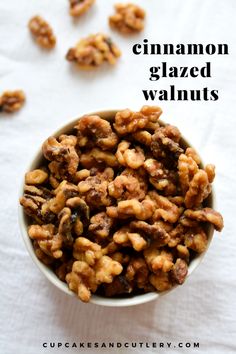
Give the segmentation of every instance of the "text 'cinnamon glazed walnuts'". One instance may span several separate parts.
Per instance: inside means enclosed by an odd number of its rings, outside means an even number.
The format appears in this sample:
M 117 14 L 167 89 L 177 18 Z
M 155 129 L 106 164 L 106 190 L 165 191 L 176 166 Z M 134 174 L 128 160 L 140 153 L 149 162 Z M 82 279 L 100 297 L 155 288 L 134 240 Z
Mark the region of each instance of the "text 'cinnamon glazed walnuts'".
M 220 232 L 223 227 L 222 215 L 210 208 L 207 199 L 210 194 L 215 174 L 214 165 L 201 166 L 198 154 L 190 147 L 186 147 L 179 131 L 176 127 L 158 122 L 162 112 L 159 107 L 144 106 L 138 113 L 128 109 L 117 112 L 112 123 L 96 115 L 83 116 L 69 133 L 54 137 L 49 137 L 42 146 L 44 162 L 34 170 L 26 173 L 24 193 L 20 202 L 29 218 L 28 234 L 33 243 L 36 256 L 45 264 L 53 270 L 61 281 L 66 282 L 71 290 L 75 292 L 82 301 L 88 302 L 94 293 L 105 297 L 136 295 L 152 291 L 162 292 L 170 289 L 177 284 L 183 284 L 188 273 L 188 267 L 193 258 L 206 250 L 208 243 L 207 228 L 211 225 Z
M 81 69 L 90 70 L 98 67 L 105 62 L 110 63 L 108 64 L 114 65 L 119 57 L 120 57 L 121 53 L 119 49 L 114 43 L 111 38 L 106 35 L 101 33 L 97 33 L 89 36 L 87 38 L 81 39 L 75 47 L 70 49 L 67 53 L 66 58 L 68 61 L 73 62 Z

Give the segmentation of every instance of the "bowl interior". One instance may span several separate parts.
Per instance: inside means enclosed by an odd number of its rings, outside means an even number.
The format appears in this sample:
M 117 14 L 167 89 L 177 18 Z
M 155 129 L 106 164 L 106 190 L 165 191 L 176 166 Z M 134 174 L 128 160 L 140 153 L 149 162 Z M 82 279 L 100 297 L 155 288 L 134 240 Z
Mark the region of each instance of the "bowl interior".
M 27 229 L 30 224 L 30 219 L 24 212 L 23 208 L 19 204 L 19 222 L 21 231 L 25 245 L 33 260 L 40 270 L 47 278 L 50 281 L 58 288 L 70 296 L 77 296 L 68 288 L 67 284 L 60 280 L 52 270 L 41 262 L 36 256 L 33 247 L 32 243 L 28 235 Z M 176 285 L 171 289 L 160 293 L 154 292 L 139 295 L 129 296 L 125 298 L 110 298 L 94 295 L 92 295 L 90 302 L 98 305 L 119 307 L 136 305 L 148 302 L 156 299 L 159 297 L 164 295 L 178 286 Z M 75 125 L 79 118 L 76 118 L 54 133 L 52 136 L 58 137 L 59 135 L 72 132 Z M 41 147 L 27 170 L 28 171 L 38 168 L 45 160 L 42 154 Z M 204 252 L 198 255 L 190 262 L 187 277 L 193 272 L 200 263 L 204 256 L 207 250 Z M 112 121 L 118 110 L 110 110 L 108 111 L 104 111 L 91 113 L 88 115 L 93 115 L 95 114 L 107 120 Z M 208 238 L 208 248 L 212 239 L 214 230 L 212 225 L 208 224 L 206 227 L 206 231 Z M 213 202 L 214 196 L 212 192 L 206 200 L 205 205 L 214 209 Z M 181 146 L 185 147 L 192 147 L 185 138 L 181 137 Z M 20 198 L 24 192 L 24 179 L 20 189 Z M 160 121 L 161 125 L 165 125 L 165 122 Z M 204 165 L 201 159 L 201 167 Z

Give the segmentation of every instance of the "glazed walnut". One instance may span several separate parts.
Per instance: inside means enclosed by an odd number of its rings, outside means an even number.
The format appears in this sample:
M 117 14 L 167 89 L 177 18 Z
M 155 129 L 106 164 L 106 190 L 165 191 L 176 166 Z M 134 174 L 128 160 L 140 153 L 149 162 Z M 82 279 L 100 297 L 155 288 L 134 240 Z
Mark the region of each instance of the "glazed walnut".
M 144 152 L 142 148 L 138 147 L 136 147 L 133 149 L 129 149 L 130 144 L 131 143 L 124 140 L 118 145 L 118 146 L 116 154 L 117 159 L 120 164 L 124 166 L 128 167 L 132 169 L 136 169 L 140 168 L 143 164 L 145 160 Z
M 118 244 L 124 245 L 125 247 L 130 245 L 138 252 L 146 248 L 147 244 L 147 242 L 139 233 L 135 233 L 131 231 L 128 227 L 124 227 L 114 233 L 113 237 L 113 241 Z
M 85 116 L 80 119 L 75 127 L 77 131 L 78 143 L 79 146 L 82 147 L 93 145 L 97 146 L 103 150 L 109 150 L 113 148 L 117 145 L 118 141 L 118 137 L 112 130 L 112 128 L 109 122 L 96 115 L 91 116 Z
M 208 163 L 204 168 L 196 151 L 186 145 L 178 129 L 171 125 L 165 125 L 159 120 L 162 110 L 158 107 L 143 106 L 138 113 L 127 110 L 119 112 L 108 121 L 97 115 L 83 116 L 69 132 L 46 140 L 42 147 L 43 157 L 39 165 L 25 175 L 24 195 L 19 199 L 28 217 L 29 226 L 28 231 L 36 255 L 40 261 L 49 267 L 84 302 L 88 302 L 93 294 L 110 297 L 133 296 L 153 291 L 163 292 L 184 283 L 188 274 L 188 269 L 195 257 L 206 251 L 209 243 L 209 236 L 213 227 L 220 232 L 223 227 L 223 217 L 210 207 L 212 185 L 215 175 L 215 166 Z
M 93 4 L 94 4 L 95 0 L 69 0 L 70 8 L 70 15 L 73 17 L 78 17 L 87 12 Z
M 110 63 L 108 64 L 114 65 L 121 54 L 120 50 L 108 36 L 101 33 L 97 33 L 81 40 L 77 44 L 74 48 L 69 49 L 67 53 L 66 58 L 68 61 L 76 63 L 79 68 L 82 69 L 88 70 L 96 68 L 100 66 L 105 62 Z
M 96 236 L 100 238 L 106 238 L 109 236 L 110 232 L 111 229 L 114 223 L 114 220 L 108 216 L 105 212 L 101 212 L 97 214 L 96 214 L 91 218 L 90 223 L 88 230 L 94 234 Z
M 109 183 L 108 187 L 108 191 L 110 196 L 117 199 L 118 200 L 127 200 L 132 199 L 143 200 L 145 197 L 145 191 L 142 187 L 142 184 L 140 184 L 139 180 L 133 176 L 128 176 L 124 175 L 120 174 L 122 175 L 117 176 L 113 181 Z
M 153 107 L 143 106 L 140 112 L 132 112 L 131 110 L 127 109 L 123 111 L 117 112 L 115 118 L 114 128 L 117 133 L 122 136 L 130 133 L 134 133 L 141 129 L 145 128 L 148 124 L 150 122 L 156 122 L 159 118 L 162 112 L 161 108 L 159 107 Z
M 139 32 L 143 30 L 144 26 L 145 15 L 145 11 L 140 7 L 136 5 L 132 4 L 124 4 L 120 3 L 115 5 L 115 10 L 116 10 L 115 14 L 109 17 L 109 23 L 112 29 L 115 29 L 122 33 L 127 34 Z
M 71 139 L 71 141 L 69 144 L 69 138 L 67 141 L 61 140 L 61 142 L 58 142 L 56 138 L 52 137 L 49 137 L 44 143 L 42 148 L 45 158 L 50 161 L 55 161 L 61 163 L 63 163 L 67 165 L 67 170 L 69 175 L 72 175 L 76 173 L 78 167 L 79 161 L 79 157 L 75 148 L 75 146 L 77 142 L 76 138 L 74 137 L 76 139 Z
M 13 113 L 21 109 L 26 99 L 24 92 L 22 90 L 18 90 L 16 91 L 6 91 L 1 95 L 0 96 L 0 112 L 11 113 Z
M 202 208 L 204 209 L 196 210 L 191 210 L 189 209 L 184 212 L 184 215 L 188 218 L 202 222 L 208 222 L 212 224 L 217 231 L 221 231 L 223 228 L 223 219 L 221 215 L 221 214 L 210 208 Z
M 55 234 L 55 226 L 51 224 L 47 224 L 49 225 L 31 225 L 28 230 L 29 237 L 32 239 L 37 241 L 38 245 L 43 252 L 49 256 L 50 256 L 57 259 L 58 258 L 62 257 L 63 253 L 62 249 L 62 245 L 63 241 L 61 236 L 59 234 Z
M 38 45 L 42 47 L 47 49 L 51 49 L 55 47 L 56 43 L 56 38 L 51 27 L 43 18 L 39 16 L 34 16 L 29 22 L 28 26 Z

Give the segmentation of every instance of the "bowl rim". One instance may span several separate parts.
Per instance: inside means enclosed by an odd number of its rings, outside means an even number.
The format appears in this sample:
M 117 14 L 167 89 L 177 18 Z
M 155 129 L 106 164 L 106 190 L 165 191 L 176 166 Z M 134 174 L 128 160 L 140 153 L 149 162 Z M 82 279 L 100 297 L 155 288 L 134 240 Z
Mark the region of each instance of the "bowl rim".
M 38 259 L 34 251 L 31 239 L 29 238 L 27 230 L 28 226 L 27 221 L 27 217 L 23 209 L 18 200 L 18 221 L 20 228 L 21 235 L 27 250 L 33 261 L 44 276 L 55 286 L 66 294 L 75 297 L 77 297 L 75 293 L 71 291 L 66 283 L 60 280 L 52 270 Z M 143 304 L 157 299 L 171 292 L 179 286 L 177 284 L 170 289 L 166 291 L 158 293 L 159 292 L 151 292 L 139 295 L 136 295 L 125 298 L 108 298 L 92 294 L 91 298 L 89 302 L 93 304 L 110 307 L 125 307 Z M 117 112 L 123 109 L 113 109 L 111 110 L 101 110 L 90 113 L 83 114 L 78 117 L 68 121 L 65 125 L 55 131 L 51 136 L 57 137 L 61 134 L 68 132 L 73 129 L 78 120 L 85 115 L 98 115 L 105 119 L 111 119 Z M 209 225 L 208 231 L 208 242 L 206 250 L 200 254 L 199 254 L 189 263 L 188 272 L 185 283 L 187 279 L 200 264 L 202 261 L 210 246 L 214 233 L 214 229 L 212 225 Z M 38 167 L 39 162 L 42 158 L 42 144 L 35 154 L 28 167 L 25 171 L 27 172 Z M 210 207 L 214 208 L 215 200 L 215 195 L 213 187 L 212 189 L 209 202 Z M 23 176 L 19 190 L 19 197 L 22 197 L 24 190 L 25 181 Z M 181 134 L 182 139 L 187 146 L 193 147 L 183 135 Z M 164 121 L 160 120 L 161 124 L 166 124 Z M 202 159 L 200 156 L 201 164 L 204 164 Z

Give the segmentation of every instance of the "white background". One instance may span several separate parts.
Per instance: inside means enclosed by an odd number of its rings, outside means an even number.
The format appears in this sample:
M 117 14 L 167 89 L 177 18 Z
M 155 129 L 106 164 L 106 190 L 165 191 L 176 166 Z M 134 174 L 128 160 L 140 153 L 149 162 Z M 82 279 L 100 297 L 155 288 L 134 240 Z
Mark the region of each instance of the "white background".
M 235 260 L 236 230 L 235 226 L 236 168 L 235 160 L 236 148 L 235 126 L 236 122 L 235 75 L 236 0 L 168 0 L 137 0 L 147 11 L 147 22 L 145 32 L 138 36 L 125 38 L 109 29 L 107 19 L 115 1 L 99 0 L 91 11 L 75 23 L 68 14 L 68 4 L 66 0 L 51 1 L 47 0 L 0 0 L 0 91 L 21 88 L 27 93 L 27 103 L 19 113 L 10 116 L 0 115 L 0 177 L 1 195 L 0 202 L 1 236 L 0 259 L 1 284 L 0 313 L 1 328 L 0 335 L 0 354 L 65 353 L 75 353 L 77 350 L 42 350 L 43 341 L 52 342 L 136 341 L 149 342 L 200 342 L 200 349 L 173 350 L 163 349 L 152 351 L 156 353 L 172 353 L 179 352 L 194 353 L 231 354 L 235 352 L 236 306 L 235 302 L 236 274 Z M 178 126 L 182 132 L 200 152 L 206 162 L 216 163 L 217 177 L 214 183 L 217 197 L 217 209 L 222 212 L 226 225 L 221 235 L 216 233 L 208 253 L 200 266 L 184 285 L 156 302 L 129 308 L 106 308 L 80 302 L 75 298 L 67 297 L 48 282 L 31 261 L 20 235 L 17 216 L 17 203 L 19 186 L 27 166 L 44 139 L 62 125 L 72 118 L 95 110 L 127 107 L 138 110 L 145 103 L 141 90 L 145 88 L 166 88 L 173 83 L 179 88 L 204 88 L 219 89 L 219 100 L 215 102 L 157 102 L 164 110 L 163 119 Z M 115 68 L 104 67 L 96 72 L 78 72 L 64 58 L 68 48 L 84 36 L 98 31 L 110 33 L 124 53 Z M 165 56 L 135 57 L 131 52 L 132 44 L 146 38 L 155 43 L 228 43 L 230 56 Z M 153 84 L 148 79 L 148 67 L 167 60 L 171 65 L 203 65 L 207 61 L 212 61 L 212 79 L 163 79 Z M 29 18 L 37 13 L 45 17 L 54 28 L 58 41 L 56 49 L 49 53 L 41 50 L 34 44 L 28 32 L 27 25 Z

